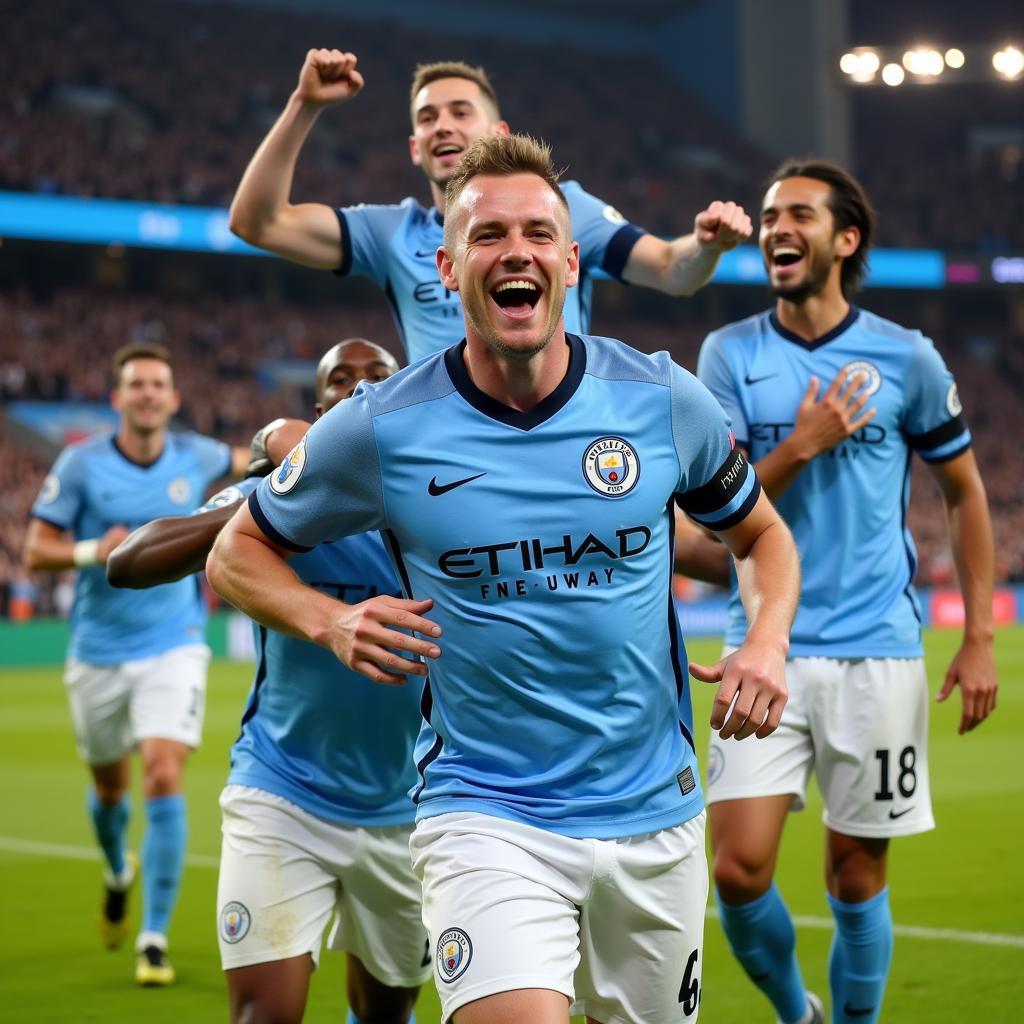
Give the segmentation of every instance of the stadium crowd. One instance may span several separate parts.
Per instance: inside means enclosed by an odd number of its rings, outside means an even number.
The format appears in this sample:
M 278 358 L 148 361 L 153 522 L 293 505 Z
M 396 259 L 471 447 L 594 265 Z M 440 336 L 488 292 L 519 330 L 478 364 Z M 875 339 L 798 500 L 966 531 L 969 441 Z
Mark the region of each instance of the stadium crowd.
M 177 423 L 235 444 L 245 444 L 260 425 L 279 415 L 306 417 L 314 399 L 308 385 L 284 382 L 274 369 L 295 360 L 308 362 L 339 338 L 335 325 L 344 319 L 346 336 L 360 334 L 390 343 L 395 330 L 383 305 L 333 307 L 314 311 L 271 299 L 217 297 L 213 294 L 174 298 L 70 288 L 58 291 L 44 303 L 24 291 L 6 292 L 0 300 L 0 401 L 49 400 L 107 404 L 110 386 L 109 353 L 124 341 L 153 341 L 166 345 L 175 357 L 177 381 L 184 401 Z M 985 339 L 960 322 L 955 337 L 939 339 L 943 353 L 956 376 L 975 439 L 976 452 L 988 490 L 997 539 L 997 579 L 1024 581 L 1024 495 L 1016 466 L 1015 439 L 1004 432 L 1020 403 L 1010 381 L 1024 379 L 1024 355 L 997 323 L 985 325 Z M 28 579 L 18 566 L 27 514 L 51 459 L 14 442 L 9 432 L 0 432 L 0 456 L 10 482 L 0 498 L 0 583 L 3 614 L 10 614 L 11 593 L 31 593 L 38 612 L 63 611 L 61 587 L 48 578 Z M 954 578 L 940 499 L 926 469 L 916 467 L 910 521 L 920 557 L 919 583 L 946 584 Z M 691 324 L 682 331 L 668 324 L 645 321 L 616 303 L 599 304 L 598 331 L 615 336 L 627 336 L 644 352 L 669 348 L 683 365 L 693 368 L 703 332 Z

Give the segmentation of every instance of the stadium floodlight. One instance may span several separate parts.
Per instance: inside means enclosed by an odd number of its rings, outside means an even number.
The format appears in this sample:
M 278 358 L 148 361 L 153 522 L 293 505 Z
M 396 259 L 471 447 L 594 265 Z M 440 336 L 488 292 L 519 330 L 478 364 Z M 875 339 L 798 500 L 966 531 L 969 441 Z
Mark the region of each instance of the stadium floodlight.
M 852 52 L 848 52 L 843 54 L 840 60 L 840 69 L 844 74 L 853 75 L 859 69 L 860 63 L 858 55 Z
M 878 54 L 873 50 L 865 48 L 857 48 L 852 52 L 844 55 L 840 62 L 841 69 L 850 76 L 853 81 L 860 83 L 870 83 L 881 66 L 881 60 Z
M 962 50 L 954 47 L 947 50 L 944 55 L 945 64 L 952 69 L 957 70 L 963 67 L 966 61 L 965 55 Z
M 942 73 L 944 66 L 943 55 L 936 49 L 925 47 L 920 47 L 914 50 L 907 51 L 903 54 L 902 61 L 903 65 L 910 73 L 920 77 L 935 77 Z
M 1016 46 L 1009 45 L 992 55 L 992 64 L 997 73 L 1009 80 L 1017 79 L 1024 70 L 1024 54 Z
M 884 66 L 881 73 L 882 80 L 886 85 L 895 87 L 899 85 L 904 81 L 905 75 L 903 67 L 896 63 L 889 63 Z

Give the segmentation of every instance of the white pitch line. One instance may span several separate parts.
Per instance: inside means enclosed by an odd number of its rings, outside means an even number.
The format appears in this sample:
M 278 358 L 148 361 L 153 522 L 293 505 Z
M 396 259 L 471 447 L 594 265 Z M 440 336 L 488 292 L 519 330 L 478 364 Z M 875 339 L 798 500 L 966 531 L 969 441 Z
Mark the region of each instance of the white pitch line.
M 949 941 L 1024 949 L 1024 936 L 995 933 L 963 931 L 952 929 L 939 929 L 908 925 L 894 924 L 894 933 L 898 936 L 929 940 Z M 99 861 L 99 851 L 92 847 L 29 840 L 13 837 L 0 836 L 0 852 L 78 860 Z M 797 926 L 811 929 L 834 930 L 834 921 L 830 918 L 800 915 L 794 915 L 793 920 Z M 219 864 L 219 857 L 200 854 L 187 854 L 185 864 L 190 867 L 217 868 Z M 708 917 L 717 919 L 719 915 L 716 908 L 708 907 Z

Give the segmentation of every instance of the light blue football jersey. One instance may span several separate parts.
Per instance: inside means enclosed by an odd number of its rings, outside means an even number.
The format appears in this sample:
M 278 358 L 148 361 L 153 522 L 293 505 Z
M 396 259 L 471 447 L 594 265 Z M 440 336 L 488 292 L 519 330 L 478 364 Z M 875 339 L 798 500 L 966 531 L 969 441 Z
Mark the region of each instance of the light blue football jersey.
M 807 464 L 775 504 L 794 534 L 802 559 L 802 595 L 792 634 L 791 656 L 868 657 L 917 657 L 922 654 L 920 607 L 912 585 L 916 570 L 915 550 L 906 522 L 912 451 L 931 463 L 949 460 L 971 445 L 953 378 L 929 338 L 855 307 L 836 328 L 815 342 L 807 342 L 783 328 L 773 312 L 766 312 L 711 333 L 703 343 L 697 373 L 731 416 L 736 437 L 756 464 L 793 430 L 796 412 L 813 374 L 818 377 L 822 394 L 841 369 L 867 374 L 868 406 L 878 409 L 874 418 L 847 441 Z M 726 641 L 730 644 L 742 643 L 747 624 L 734 585 Z
M 187 514 L 199 505 L 210 483 L 231 471 L 231 448 L 222 442 L 192 433 L 168 433 L 160 456 L 150 465 L 136 464 L 121 451 L 114 437 L 104 436 L 71 445 L 60 453 L 32 508 L 31 515 L 81 539 L 100 538 L 111 526 L 122 525 L 131 530 L 158 517 Z M 141 591 L 112 588 L 102 565 L 78 570 L 71 622 L 70 656 L 91 664 L 114 664 L 149 657 L 184 644 L 204 642 L 205 613 L 194 577 Z
M 435 258 L 436 251 L 443 243 L 443 217 L 436 208 L 426 209 L 410 197 L 396 205 L 361 205 L 336 210 L 342 225 L 343 246 L 342 261 L 338 274 L 367 276 L 384 290 L 411 363 L 458 342 L 465 334 L 460 296 L 446 289 L 439 279 Z M 580 244 L 580 277 L 578 285 L 566 292 L 565 329 L 578 334 L 589 330 L 592 294 L 592 276 L 597 269 L 620 280 L 633 245 L 647 232 L 625 220 L 615 209 L 588 193 L 575 181 L 567 181 L 560 185 L 569 205 L 574 238 Z
M 412 823 L 415 808 L 409 795 L 416 780 L 414 745 L 422 720 L 420 705 L 423 687 L 417 679 L 405 687 L 382 687 L 347 668 L 326 648 L 256 625 L 255 629 L 256 673 L 242 719 L 241 732 L 231 749 L 229 783 L 254 787 L 279 796 L 323 819 L 350 825 L 377 826 Z M 306 584 L 350 604 L 381 594 L 400 596 L 400 587 L 379 535 L 375 531 L 320 545 L 291 559 L 290 565 Z M 215 496 L 208 507 L 233 501 L 254 491 L 260 480 L 251 477 Z
M 570 836 L 619 837 L 675 826 L 700 812 L 703 805 L 689 719 L 683 721 L 686 657 L 671 596 L 673 497 L 701 522 L 721 530 L 742 520 L 754 505 L 760 488 L 741 451 L 734 450 L 726 416 L 707 390 L 663 353 L 648 357 L 610 339 L 570 336 L 570 370 L 556 390 L 529 413 L 511 410 L 475 388 L 465 368 L 462 344 L 438 353 L 378 384 L 363 387 L 320 419 L 286 461 L 251 494 L 248 505 L 261 528 L 278 543 L 299 550 L 352 533 L 381 529 L 406 596 L 435 600 L 430 617 L 445 630 L 423 694 L 424 725 L 416 745 L 418 818 L 464 809 L 512 819 Z

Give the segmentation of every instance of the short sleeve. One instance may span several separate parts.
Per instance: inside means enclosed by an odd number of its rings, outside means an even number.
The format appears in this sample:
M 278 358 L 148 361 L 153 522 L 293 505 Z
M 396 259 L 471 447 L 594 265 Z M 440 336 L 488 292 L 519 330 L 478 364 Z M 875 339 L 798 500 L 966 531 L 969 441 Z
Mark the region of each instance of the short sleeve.
M 971 434 L 965 422 L 954 378 L 931 341 L 923 336 L 916 342 L 914 352 L 907 370 L 904 430 L 908 445 L 926 461 L 935 463 L 947 461 L 963 453 L 971 446 Z
M 577 182 L 570 181 L 563 184 L 563 192 L 569 204 L 573 237 L 579 244 L 581 264 L 587 270 L 600 269 L 613 278 L 621 280 L 629 256 L 638 239 L 647 234 L 645 230 L 629 222 L 612 206 L 585 191 Z
M 249 499 L 249 507 L 257 524 L 271 540 L 290 550 L 305 551 L 321 543 L 386 526 L 383 504 L 380 467 L 366 395 L 361 384 L 352 397 L 338 404 L 316 422 L 277 469 L 261 480 Z
M 199 508 L 194 511 L 191 515 L 198 515 L 210 512 L 241 501 L 254 491 L 259 483 L 261 477 L 250 477 L 222 489 L 212 496 Z
M 340 221 L 342 245 L 341 261 L 337 273 L 343 276 L 366 276 L 383 288 L 388 278 L 388 267 L 387 254 L 390 241 L 406 213 L 401 205 L 381 205 L 361 204 L 335 210 Z
M 720 334 L 714 332 L 708 335 L 701 347 L 698 359 L 697 374 L 699 379 L 708 389 L 722 407 L 729 418 L 738 445 L 749 449 L 749 429 L 736 387 L 736 378 L 732 371 L 725 353 L 725 348 Z
M 63 530 L 71 528 L 77 519 L 84 499 L 85 483 L 85 462 L 82 450 L 77 447 L 70 447 L 63 450 L 44 480 L 31 511 L 31 515 Z
M 736 525 L 746 517 L 756 504 L 761 489 L 755 471 L 735 442 L 726 413 L 707 388 L 685 370 L 672 364 L 672 421 L 674 440 L 680 467 L 680 476 L 676 499 L 681 508 L 695 521 L 715 531 L 723 531 Z
M 232 451 L 230 446 L 223 442 L 212 438 L 197 434 L 187 435 L 203 476 L 207 483 L 217 480 L 229 474 L 232 467 Z

